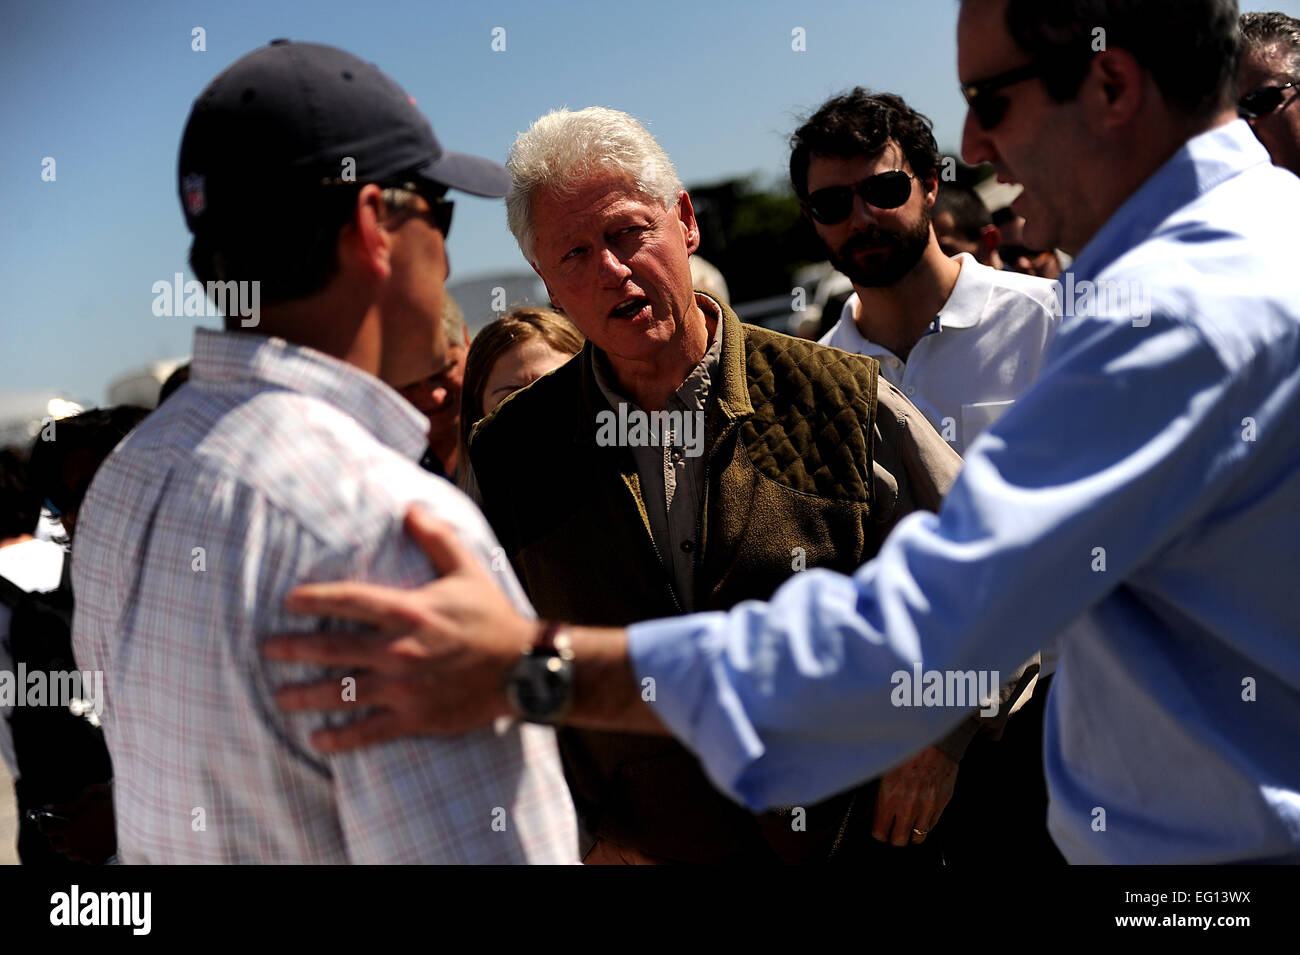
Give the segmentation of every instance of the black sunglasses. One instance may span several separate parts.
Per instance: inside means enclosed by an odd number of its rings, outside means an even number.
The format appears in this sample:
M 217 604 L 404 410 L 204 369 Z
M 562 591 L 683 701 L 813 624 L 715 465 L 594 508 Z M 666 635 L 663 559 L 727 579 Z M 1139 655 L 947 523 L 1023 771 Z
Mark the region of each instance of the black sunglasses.
M 430 206 L 428 214 L 432 223 L 442 234 L 445 240 L 449 234 L 454 208 L 454 201 L 439 198 L 433 199 L 426 199 Z
M 1026 80 L 1043 77 L 1045 71 L 1041 65 L 1030 64 L 1009 70 L 986 79 L 964 84 L 961 88 L 962 95 L 982 128 L 987 131 L 993 129 L 1003 120 L 1011 101 L 1003 96 L 995 95 L 997 91 Z
M 1247 119 L 1259 118 L 1270 114 L 1282 104 L 1284 90 L 1296 87 L 1296 83 L 1292 81 L 1281 85 L 1268 85 L 1262 86 L 1242 96 L 1239 100 L 1237 105 L 1239 117 Z
M 911 182 L 914 176 L 902 170 L 893 170 L 871 176 L 851 186 L 847 185 L 827 187 L 809 194 L 804 204 L 812 218 L 823 225 L 833 225 L 842 222 L 852 213 L 854 195 L 860 196 L 866 204 L 881 209 L 894 209 L 906 203 L 911 193 Z
M 418 195 L 426 201 L 430 207 L 428 211 L 410 212 L 409 216 L 423 218 L 440 231 L 445 240 L 449 234 L 455 202 L 443 198 L 448 188 L 434 184 L 427 185 L 403 179 L 398 181 L 387 181 L 377 184 L 384 189 L 398 189 Z M 356 182 L 335 177 L 321 180 L 321 186 L 332 187 L 343 186 L 359 189 L 361 184 Z
M 447 190 L 443 187 L 436 190 L 432 187 L 410 182 L 405 182 L 394 186 L 420 196 L 430 207 L 428 211 L 412 213 L 415 217 L 424 218 L 442 233 L 444 240 L 448 237 L 454 209 L 454 202 L 443 198 Z

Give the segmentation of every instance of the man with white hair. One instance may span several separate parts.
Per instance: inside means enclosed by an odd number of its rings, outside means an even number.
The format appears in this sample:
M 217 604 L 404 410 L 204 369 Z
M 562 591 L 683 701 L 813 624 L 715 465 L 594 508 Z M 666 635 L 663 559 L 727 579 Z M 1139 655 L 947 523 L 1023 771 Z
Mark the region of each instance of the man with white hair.
M 875 552 L 888 528 L 914 508 L 935 509 L 959 468 L 960 460 L 900 393 L 878 376 L 877 362 L 745 325 L 713 294 L 694 290 L 689 260 L 701 238 L 690 198 L 663 150 L 634 118 L 610 109 L 551 112 L 518 137 L 509 156 L 508 224 L 551 297 L 589 340 L 578 358 L 503 403 L 473 434 L 469 451 L 483 507 L 538 612 L 549 619 L 588 624 L 622 624 L 700 609 L 725 609 L 768 592 L 804 566 L 852 568 Z M 596 839 L 588 862 L 815 861 L 877 852 L 934 862 L 939 846 L 919 846 L 948 799 L 917 771 L 892 841 L 913 849 L 888 849 L 870 838 L 875 782 L 817 805 L 754 817 L 712 789 L 691 754 L 673 740 L 573 729 L 561 734 L 567 774 L 587 828 Z M 548 721 L 559 698 L 541 690 L 528 668 L 564 665 L 546 651 L 564 645 L 562 627 L 516 676 L 520 717 Z M 518 481 L 520 462 L 526 462 L 530 479 Z

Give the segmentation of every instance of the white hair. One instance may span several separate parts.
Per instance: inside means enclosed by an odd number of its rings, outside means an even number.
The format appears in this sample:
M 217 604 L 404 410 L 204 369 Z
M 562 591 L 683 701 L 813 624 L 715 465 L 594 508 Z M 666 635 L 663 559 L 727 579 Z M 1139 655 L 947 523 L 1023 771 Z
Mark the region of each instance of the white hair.
M 535 230 L 531 212 L 533 198 L 542 190 L 561 198 L 573 195 L 592 175 L 607 172 L 623 176 L 634 189 L 670 209 L 677 203 L 682 185 L 669 158 L 660 145 L 636 119 L 623 112 L 600 107 L 590 107 L 574 112 L 565 109 L 553 110 L 537 120 L 528 130 L 518 135 L 509 152 L 506 164 L 512 183 L 506 199 L 507 222 L 526 259 L 535 264 Z

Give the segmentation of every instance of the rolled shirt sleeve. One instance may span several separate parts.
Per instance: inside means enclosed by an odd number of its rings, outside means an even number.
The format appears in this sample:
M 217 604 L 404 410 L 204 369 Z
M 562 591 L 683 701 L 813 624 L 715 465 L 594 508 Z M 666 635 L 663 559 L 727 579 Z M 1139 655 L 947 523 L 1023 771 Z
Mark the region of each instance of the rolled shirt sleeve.
M 801 573 L 780 588 L 769 603 L 746 602 L 730 610 L 629 627 L 629 649 L 638 678 L 654 680 L 656 715 L 699 756 L 714 784 L 753 809 L 821 799 L 885 770 L 954 727 L 969 711 L 950 707 L 894 706 L 892 675 L 919 663 L 925 670 L 1017 672 L 1034 652 L 1148 561 L 1222 492 L 1237 472 L 1246 448 L 1231 439 L 1237 422 L 1268 398 L 1251 392 L 1249 371 L 1232 372 L 1195 325 L 1164 316 L 1156 308 L 1147 327 L 1136 328 L 1127 316 L 1080 318 L 1060 340 L 1042 379 L 989 431 L 976 440 L 940 514 L 915 513 L 903 518 L 875 558 L 849 577 L 818 570 Z M 1104 548 L 1106 572 L 1095 572 L 1097 548 Z

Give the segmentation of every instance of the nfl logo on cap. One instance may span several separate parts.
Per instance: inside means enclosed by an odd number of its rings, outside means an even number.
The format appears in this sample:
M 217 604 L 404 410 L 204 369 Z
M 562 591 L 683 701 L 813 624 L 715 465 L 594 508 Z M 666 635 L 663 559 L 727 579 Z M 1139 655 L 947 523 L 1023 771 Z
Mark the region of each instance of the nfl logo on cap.
M 190 174 L 184 177 L 182 184 L 184 199 L 187 210 L 191 216 L 197 216 L 203 212 L 206 206 L 204 190 L 204 176 L 200 174 Z

